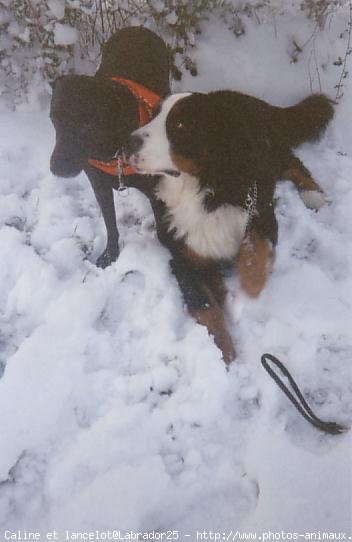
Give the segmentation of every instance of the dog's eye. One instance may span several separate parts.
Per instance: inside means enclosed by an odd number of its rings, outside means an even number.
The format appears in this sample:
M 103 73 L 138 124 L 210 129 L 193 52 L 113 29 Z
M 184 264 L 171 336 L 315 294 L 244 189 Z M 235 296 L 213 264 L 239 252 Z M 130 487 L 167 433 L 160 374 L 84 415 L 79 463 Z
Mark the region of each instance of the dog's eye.
M 181 121 L 180 121 L 176 123 L 176 129 L 179 130 L 183 130 L 185 127 L 184 123 Z

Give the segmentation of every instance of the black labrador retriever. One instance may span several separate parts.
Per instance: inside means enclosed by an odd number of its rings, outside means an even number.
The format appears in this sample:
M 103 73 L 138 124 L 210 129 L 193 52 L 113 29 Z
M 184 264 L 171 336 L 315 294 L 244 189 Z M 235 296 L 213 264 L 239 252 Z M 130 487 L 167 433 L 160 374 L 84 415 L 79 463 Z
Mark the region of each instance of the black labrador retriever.
M 129 27 L 120 30 L 109 39 L 103 48 L 101 64 L 95 76 L 77 75 L 68 75 L 58 78 L 53 86 L 50 116 L 56 131 L 56 144 L 51 156 L 50 167 L 53 174 L 60 177 L 74 177 L 84 170 L 89 179 L 102 212 L 107 232 L 107 247 L 96 262 L 99 267 L 105 268 L 118 258 L 119 252 L 118 242 L 119 236 L 117 227 L 113 196 L 113 189 L 118 187 L 118 177 L 105 172 L 97 167 L 98 162 L 109 162 L 123 145 L 131 133 L 143 123 L 143 106 L 152 117 L 152 108 L 158 97 L 163 98 L 170 94 L 169 70 L 169 52 L 163 40 L 150 30 L 142 27 Z M 153 179 L 149 178 L 147 183 L 143 182 L 143 176 L 132 174 L 125 178 L 125 184 L 141 189 L 148 197 L 153 189 Z M 154 100 L 154 104 L 149 103 L 150 95 Z M 144 94 L 141 101 L 140 91 Z

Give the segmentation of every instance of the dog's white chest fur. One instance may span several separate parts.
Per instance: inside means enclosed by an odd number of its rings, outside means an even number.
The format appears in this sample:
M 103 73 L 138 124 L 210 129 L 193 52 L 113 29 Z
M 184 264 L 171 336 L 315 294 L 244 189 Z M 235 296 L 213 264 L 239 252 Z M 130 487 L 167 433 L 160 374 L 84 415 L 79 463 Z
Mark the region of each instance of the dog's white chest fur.
M 243 240 L 248 220 L 248 213 L 239 207 L 227 204 L 220 207 L 213 212 L 209 212 L 204 208 L 203 201 L 205 193 L 199 189 L 198 179 L 187 174 L 183 174 L 178 178 L 166 176 L 160 181 L 156 190 L 156 196 L 164 202 L 168 209 L 169 231 L 174 230 L 176 239 L 183 239 L 187 246 L 200 256 L 218 259 L 226 259 L 233 258 L 237 253 Z

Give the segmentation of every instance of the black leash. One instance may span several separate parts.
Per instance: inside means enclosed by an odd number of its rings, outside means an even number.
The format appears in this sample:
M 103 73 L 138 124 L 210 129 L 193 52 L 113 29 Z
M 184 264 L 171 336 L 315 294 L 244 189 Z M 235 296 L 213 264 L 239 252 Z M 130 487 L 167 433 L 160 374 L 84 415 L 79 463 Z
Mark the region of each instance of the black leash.
M 264 368 L 277 384 L 284 393 L 291 401 L 304 418 L 310 423 L 318 429 L 327 433 L 334 435 L 340 434 L 348 430 L 349 428 L 334 422 L 326 422 L 317 417 L 310 408 L 299 389 L 297 384 L 283 363 L 271 354 L 266 353 L 261 356 L 261 362 Z M 288 380 L 297 397 L 294 396 L 280 377 L 269 365 L 268 360 L 278 367 L 282 373 Z

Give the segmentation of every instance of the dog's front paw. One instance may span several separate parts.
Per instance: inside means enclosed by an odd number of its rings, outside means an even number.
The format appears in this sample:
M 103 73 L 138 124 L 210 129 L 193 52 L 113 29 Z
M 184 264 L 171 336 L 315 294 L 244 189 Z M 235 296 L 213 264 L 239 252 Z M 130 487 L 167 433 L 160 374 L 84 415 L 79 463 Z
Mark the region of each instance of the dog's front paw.
M 301 190 L 299 194 L 303 202 L 307 208 L 318 211 L 327 201 L 327 199 L 322 191 L 314 190 Z
M 107 246 L 103 253 L 99 256 L 96 262 L 97 267 L 104 269 L 109 266 L 115 261 L 116 261 L 119 255 L 119 251 L 118 246 L 112 248 L 112 247 Z

